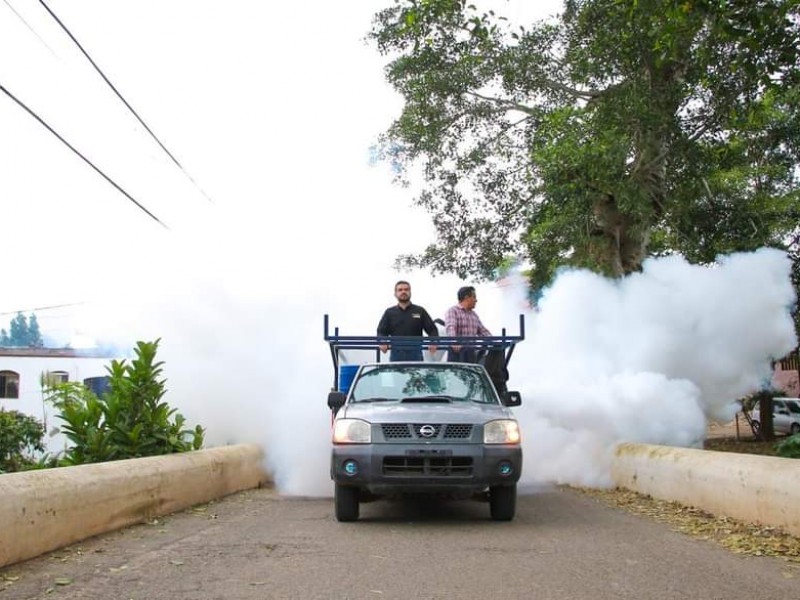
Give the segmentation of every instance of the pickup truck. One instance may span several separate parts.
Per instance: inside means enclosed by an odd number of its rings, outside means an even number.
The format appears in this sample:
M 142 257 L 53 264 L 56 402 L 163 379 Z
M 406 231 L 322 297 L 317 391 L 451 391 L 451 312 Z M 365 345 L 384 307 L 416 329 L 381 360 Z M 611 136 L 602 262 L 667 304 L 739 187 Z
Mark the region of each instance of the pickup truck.
M 426 494 L 458 499 L 472 498 L 488 502 L 492 519 L 502 521 L 513 520 L 516 508 L 517 484 L 522 471 L 521 430 L 510 408 L 521 405 L 520 393 L 506 390 L 507 364 L 516 343 L 524 339 L 524 320 L 520 319 L 521 335 L 480 338 L 409 338 L 347 337 L 328 334 L 328 320 L 325 316 L 325 338 L 330 344 L 335 369 L 334 386 L 328 397 L 328 405 L 332 412 L 332 442 L 330 475 L 335 485 L 334 497 L 335 515 L 338 521 L 358 520 L 360 503 L 387 497 Z M 382 362 L 377 347 L 383 343 L 428 345 L 430 341 L 441 347 L 453 345 L 470 346 L 481 352 L 500 354 L 501 374 L 481 364 L 426 361 L 402 362 Z M 350 381 L 340 386 L 338 358 L 342 349 L 376 349 L 376 361 L 357 365 Z

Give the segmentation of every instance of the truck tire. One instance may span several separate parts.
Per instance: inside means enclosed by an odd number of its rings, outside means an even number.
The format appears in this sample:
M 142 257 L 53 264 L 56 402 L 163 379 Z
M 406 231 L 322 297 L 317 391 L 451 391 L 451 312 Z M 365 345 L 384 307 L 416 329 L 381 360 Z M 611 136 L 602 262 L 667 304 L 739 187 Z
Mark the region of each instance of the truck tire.
M 335 486 L 335 514 L 337 521 L 342 522 L 356 521 L 359 517 L 359 488 L 351 486 L 346 486 L 336 483 Z
M 509 521 L 513 519 L 515 515 L 517 491 L 516 484 L 505 486 L 495 486 L 490 488 L 489 497 L 491 519 L 498 521 Z

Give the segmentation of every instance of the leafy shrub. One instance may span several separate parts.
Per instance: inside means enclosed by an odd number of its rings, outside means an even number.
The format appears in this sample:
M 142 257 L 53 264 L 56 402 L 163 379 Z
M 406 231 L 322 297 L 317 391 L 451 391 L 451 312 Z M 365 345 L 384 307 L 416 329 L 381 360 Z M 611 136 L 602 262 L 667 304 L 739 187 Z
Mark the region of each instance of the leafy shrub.
M 45 428 L 36 418 L 17 411 L 7 411 L 0 408 L 0 473 L 27 470 L 36 466 L 38 461 L 33 455 L 37 452 L 44 452 L 43 439 Z
M 67 451 L 61 464 L 79 464 L 167 454 L 202 448 L 204 431 L 198 424 L 193 430 L 184 428 L 185 418 L 163 400 L 166 391 L 165 380 L 161 378 L 163 362 L 155 362 L 159 339 L 154 342 L 138 342 L 134 350 L 136 357 L 130 362 L 113 360 L 107 370 L 110 376 L 108 390 L 99 398 L 81 383 L 69 382 L 52 385 L 46 391 L 46 397 L 61 412 L 57 415 L 66 423 L 61 429 L 73 445 Z
M 776 454 L 781 457 L 788 458 L 800 458 L 800 434 L 795 434 L 783 440 L 775 446 Z

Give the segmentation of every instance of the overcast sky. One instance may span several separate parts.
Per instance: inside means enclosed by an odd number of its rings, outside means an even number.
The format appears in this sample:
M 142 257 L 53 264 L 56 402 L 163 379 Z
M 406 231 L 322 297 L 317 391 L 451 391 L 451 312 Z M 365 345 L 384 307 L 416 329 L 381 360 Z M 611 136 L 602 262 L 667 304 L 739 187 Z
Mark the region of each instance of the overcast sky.
M 203 251 L 213 247 L 225 260 L 260 265 L 265 275 L 274 264 L 290 262 L 304 273 L 337 270 L 348 256 L 358 253 L 361 267 L 385 268 L 398 253 L 420 250 L 433 236 L 428 215 L 411 206 L 413 191 L 393 187 L 386 166 L 369 167 L 369 146 L 399 113 L 401 103 L 382 77 L 383 58 L 363 41 L 379 2 L 363 0 L 348 2 L 313 1 L 292 3 L 186 1 L 48 0 L 50 6 L 134 108 L 212 200 L 213 204 L 180 172 L 120 102 L 38 1 L 4 0 L 0 7 L 0 83 L 35 111 L 171 229 L 167 231 L 154 222 L 5 96 L 0 94 L 0 163 L 2 171 L 4 282 L 0 296 L 0 312 L 90 300 L 100 286 L 113 285 L 120 271 L 154 271 L 165 254 L 190 248 L 189 239 L 202 239 Z M 490 2 L 514 17 L 549 14 L 559 2 L 503 2 Z

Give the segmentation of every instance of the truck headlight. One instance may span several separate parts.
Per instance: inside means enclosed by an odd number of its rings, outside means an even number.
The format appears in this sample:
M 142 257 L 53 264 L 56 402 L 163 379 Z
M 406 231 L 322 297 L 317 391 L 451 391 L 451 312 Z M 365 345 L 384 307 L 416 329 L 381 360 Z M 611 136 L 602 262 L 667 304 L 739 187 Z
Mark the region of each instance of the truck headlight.
M 333 443 L 345 444 L 352 443 L 357 443 L 362 444 L 371 443 L 371 428 L 370 423 L 357 419 L 348 419 L 345 418 L 336 420 L 334 424 Z
M 497 420 L 489 422 L 484 425 L 484 444 L 516 444 L 520 443 L 521 435 L 517 421 L 508 419 L 504 420 Z

